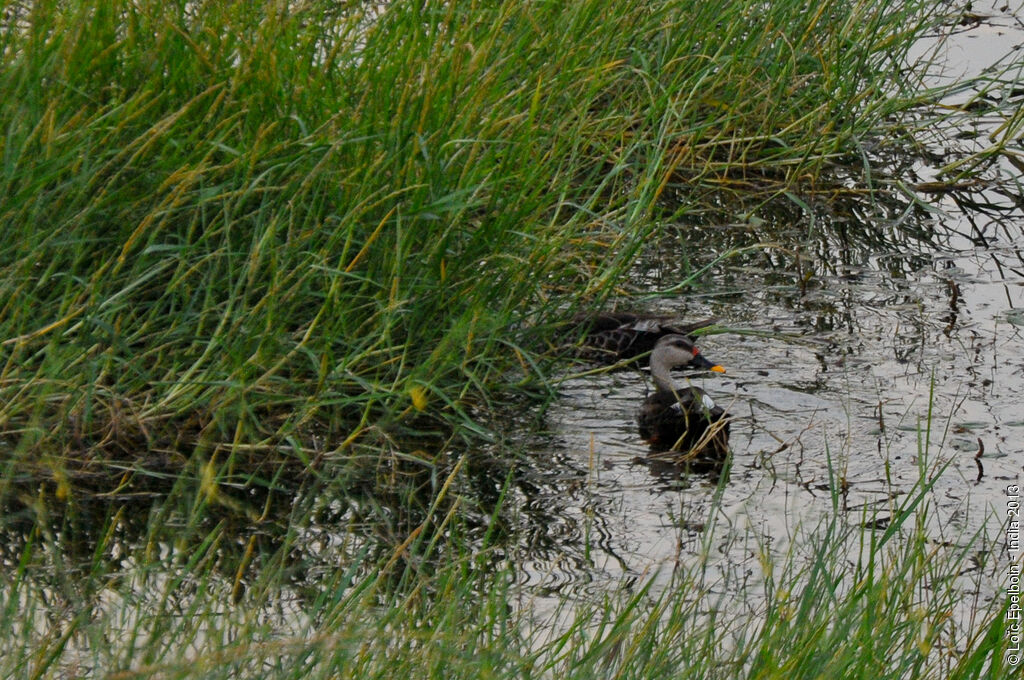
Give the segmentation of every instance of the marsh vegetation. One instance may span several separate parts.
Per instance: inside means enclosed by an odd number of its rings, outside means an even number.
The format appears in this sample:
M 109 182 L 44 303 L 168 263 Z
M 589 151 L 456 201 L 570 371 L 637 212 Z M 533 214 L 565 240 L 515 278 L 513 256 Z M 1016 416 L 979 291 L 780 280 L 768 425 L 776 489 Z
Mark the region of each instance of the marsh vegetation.
M 989 438 L 987 484 L 1020 475 L 1019 427 L 1009 412 L 1021 383 L 990 382 L 1020 345 L 1020 318 L 1000 307 L 971 329 L 964 306 L 990 267 L 930 275 L 967 248 L 999 271 L 1010 309 L 1020 302 L 1020 184 L 1004 171 L 1022 162 L 1019 63 L 936 85 L 934 41 L 966 18 L 943 3 L 680 2 L 676 1 L 259 3 L 45 0 L 3 3 L 0 15 L 0 231 L 0 550 L 5 578 L 0 595 L 0 674 L 12 677 L 862 677 L 1007 677 L 1000 517 L 993 496 L 968 522 L 944 505 L 971 439 Z M 643 451 L 617 444 L 642 397 L 633 378 L 590 373 L 547 351 L 557 327 L 578 312 L 618 306 L 724 320 L 708 341 L 741 376 L 725 386 L 750 416 L 733 424 L 732 468 L 716 478 L 665 474 L 638 465 L 648 496 L 687 507 L 659 513 L 678 545 L 647 565 L 620 558 L 610 504 L 629 502 L 599 476 Z M 734 489 L 763 486 L 812 492 L 811 513 L 763 505 L 786 516 L 765 530 L 733 520 Z M 949 349 L 991 358 L 990 374 L 949 372 Z M 961 415 L 960 386 L 997 415 L 983 426 Z M 865 446 L 876 445 L 871 489 L 856 486 Z M 619 538 L 644 544 L 645 523 L 626 524 Z M 875 389 L 878 432 L 862 426 Z M 960 146 L 966 123 L 989 126 Z M 595 555 L 612 555 L 622 569 L 606 570 Z M 858 373 L 868 364 L 904 374 Z

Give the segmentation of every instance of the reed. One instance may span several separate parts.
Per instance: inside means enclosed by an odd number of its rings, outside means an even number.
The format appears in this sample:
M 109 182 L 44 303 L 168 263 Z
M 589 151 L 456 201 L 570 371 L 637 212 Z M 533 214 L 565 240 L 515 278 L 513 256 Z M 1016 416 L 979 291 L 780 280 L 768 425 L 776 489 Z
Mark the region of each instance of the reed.
M 607 298 L 655 226 L 649 217 L 667 189 L 681 206 L 728 186 L 769 193 L 815 182 L 829 162 L 851 153 L 888 118 L 916 101 L 905 87 L 903 55 L 929 21 L 928 3 L 840 3 L 808 13 L 802 3 L 571 2 L 558 4 L 405 2 L 348 7 L 332 3 L 42 2 L 4 4 L 0 118 L 3 130 L 0 344 L 0 425 L 8 458 L 44 452 L 84 464 L 163 450 L 181 456 L 314 459 L 321 447 L 343 455 L 357 445 L 403 451 L 402 432 L 482 433 L 489 404 L 507 389 L 511 369 L 535 381 L 540 372 L 517 330 Z
M 0 551 L 8 578 L 0 593 L 0 671 L 6 677 L 212 678 L 485 677 L 792 678 L 863 677 L 959 679 L 1017 677 L 1002 657 L 1008 643 L 1005 598 L 964 598 L 963 592 L 986 578 L 977 560 L 1002 539 L 999 534 L 944 531 L 942 543 L 933 540 L 934 482 L 949 468 L 922 462 L 920 481 L 886 508 L 850 513 L 842 506 L 839 470 L 832 473 L 833 505 L 809 524 L 794 523 L 785 548 L 716 521 L 723 509 L 710 506 L 699 544 L 680 553 L 669 579 L 649 578 L 596 597 L 537 595 L 506 556 L 508 537 L 493 529 L 512 508 L 495 507 L 490 529 L 481 534 L 458 513 L 444 511 L 443 497 L 464 483 L 466 471 L 459 466 L 434 500 L 432 516 L 390 553 L 375 555 L 362 540 L 347 544 L 354 524 L 338 523 L 319 539 L 310 504 L 297 502 L 287 523 L 237 527 L 188 497 L 188 485 L 179 486 L 150 516 L 135 520 L 123 510 L 111 510 L 89 524 L 66 514 L 63 519 L 46 515 L 41 504 L 35 517 L 3 517 L 5 541 Z M 79 522 L 92 527 L 94 538 L 78 548 L 66 538 Z M 723 544 L 748 545 L 750 557 L 734 564 L 722 556 Z
M 723 583 L 709 583 L 700 560 L 675 575 L 669 589 L 610 593 L 601 601 L 562 604 L 558 626 L 536 626 L 501 548 L 507 459 L 480 473 L 475 455 L 508 404 L 545 388 L 547 367 L 527 332 L 612 297 L 665 211 L 679 217 L 729 195 L 766 197 L 830 186 L 832 167 L 862 164 L 865 143 L 901 145 L 900 116 L 922 102 L 905 57 L 938 11 L 930 2 L 800 2 L 600 0 L 391 3 L 41 0 L 0 3 L 0 445 L 4 586 L 0 590 L 0 674 L 6 677 L 587 677 L 833 677 L 1000 677 L 1000 605 L 979 608 L 976 626 L 946 653 L 938 642 L 953 634 L 949 583 L 967 558 L 974 537 L 939 558 L 907 513 L 899 542 L 832 516 L 808 531 L 804 552 L 765 562 L 762 597 L 746 593 L 756 618 L 721 608 Z M 314 518 L 332 511 L 346 531 L 319 538 Z M 485 475 L 486 501 L 462 492 L 473 474 Z

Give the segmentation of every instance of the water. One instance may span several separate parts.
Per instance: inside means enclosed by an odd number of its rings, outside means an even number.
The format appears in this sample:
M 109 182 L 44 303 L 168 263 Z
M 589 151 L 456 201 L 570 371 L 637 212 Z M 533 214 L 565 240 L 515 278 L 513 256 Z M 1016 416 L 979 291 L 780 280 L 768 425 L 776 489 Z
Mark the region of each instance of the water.
M 834 490 L 850 522 L 887 521 L 920 480 L 949 465 L 932 489 L 929 534 L 937 547 L 978 535 L 976 571 L 964 575 L 963 590 L 989 599 L 1005 581 L 1008 552 L 997 541 L 1006 519 L 1007 485 L 1020 482 L 1024 455 L 1024 207 L 1018 169 L 1002 158 L 975 177 L 986 181 L 965 192 L 926 196 L 927 206 L 891 194 L 873 201 L 824 195 L 811 198 L 809 213 L 783 198 L 743 222 L 669 225 L 632 274 L 635 287 L 651 291 L 668 289 L 689 275 L 680 252 L 704 265 L 730 249 L 745 250 L 711 266 L 696 293 L 651 302 L 647 311 L 690 320 L 715 315 L 734 332 L 707 337 L 699 343 L 705 355 L 728 368 L 728 375 L 697 379 L 732 415 L 732 471 L 722 485 L 716 475 L 684 474 L 651 465 L 636 431 L 635 413 L 651 386 L 637 370 L 572 378 L 561 383 L 559 400 L 546 414 L 547 433 L 533 445 L 533 486 L 519 494 L 524 532 L 532 535 L 520 577 L 537 591 L 584 598 L 658 574 L 664 582 L 677 564 L 700 560 L 708 530 L 715 538 L 721 572 L 759 571 L 758 556 L 766 547 L 782 555 L 797 535 L 831 511 Z M 974 11 L 995 15 L 981 23 L 959 29 L 944 45 L 952 65 L 936 80 L 978 71 L 1024 45 L 1024 13 L 1017 7 Z M 981 150 L 1002 119 L 962 115 L 947 122 L 964 128 L 956 148 L 943 147 L 940 164 Z M 935 163 L 905 161 L 899 173 L 878 182 L 912 184 L 936 180 Z
M 696 380 L 732 413 L 732 464 L 727 477 L 710 472 L 689 474 L 649 461 L 633 417 L 651 385 L 637 370 L 567 378 L 538 431 L 510 427 L 522 454 L 509 491 L 510 525 L 499 558 L 517 569 L 525 606 L 551 609 L 564 599 L 587 599 L 654 578 L 656 587 L 668 583 L 673 570 L 710 554 L 711 589 L 758 587 L 764 556 L 799 548 L 806 533 L 838 503 L 851 524 L 891 518 L 921 479 L 948 465 L 929 495 L 933 506 L 928 529 L 936 550 L 981 532 L 975 567 L 957 586 L 984 601 L 1004 585 L 1008 555 L 1000 536 L 1006 517 L 1006 485 L 1020 481 L 1024 459 L 1024 196 L 1014 164 L 1003 155 L 964 182 L 986 182 L 957 193 L 924 195 L 928 206 L 889 190 L 873 200 L 824 194 L 807 198 L 809 212 L 784 197 L 739 221 L 740 208 L 698 224 L 669 224 L 630 274 L 635 290 L 650 293 L 671 288 L 689 276 L 680 253 L 696 266 L 710 265 L 700 287 L 680 296 L 648 298 L 647 310 L 689 319 L 717 316 L 730 331 L 701 339 L 702 352 L 728 368 L 728 374 Z M 324 494 L 325 499 L 233 498 L 231 510 L 243 504 L 257 517 L 273 504 L 267 523 L 228 528 L 216 552 L 225 579 L 212 585 L 227 603 L 236 598 L 235 586 L 258 583 L 258 568 L 244 569 L 249 554 L 274 555 L 288 531 L 289 506 L 323 505 L 312 526 L 298 528 L 286 569 L 294 589 L 279 596 L 269 617 L 301 629 L 305 598 L 350 565 L 373 538 L 394 550 L 423 519 L 396 499 L 392 508 L 365 507 Z M 106 506 L 59 524 L 45 540 L 88 561 L 97 542 L 107 541 L 106 570 L 133 580 L 126 593 L 177 591 L 173 577 L 188 583 L 189 566 L 183 562 L 166 573 L 140 573 L 131 555 L 157 521 L 173 526 L 175 517 L 150 519 L 152 497 L 114 517 Z M 942 79 L 979 72 L 997 59 L 1018 60 L 1024 37 L 1024 3 L 1003 10 L 975 8 L 994 17 L 960 29 L 943 44 L 949 65 Z M 879 186 L 937 181 L 936 167 L 983 149 L 1003 119 L 967 111 L 948 120 L 957 140 L 932 149 L 936 160 L 896 159 L 892 175 L 874 177 Z M 500 488 L 511 464 L 506 450 L 494 455 L 494 467 L 473 472 L 474 493 Z M 25 536 L 9 536 L 0 558 L 12 572 L 38 520 L 26 500 Z M 68 581 L 57 551 L 54 564 L 35 573 L 56 602 Z M 1010 76 L 988 96 L 1024 99 Z M 167 562 L 175 547 L 162 543 L 152 546 Z M 185 609 L 193 591 L 186 589 L 174 606 Z M 951 105 L 971 101 L 971 92 L 951 97 Z M 111 598 L 108 611 L 129 610 Z M 736 605 L 757 608 L 756 597 Z M 75 531 L 82 546 L 69 545 Z

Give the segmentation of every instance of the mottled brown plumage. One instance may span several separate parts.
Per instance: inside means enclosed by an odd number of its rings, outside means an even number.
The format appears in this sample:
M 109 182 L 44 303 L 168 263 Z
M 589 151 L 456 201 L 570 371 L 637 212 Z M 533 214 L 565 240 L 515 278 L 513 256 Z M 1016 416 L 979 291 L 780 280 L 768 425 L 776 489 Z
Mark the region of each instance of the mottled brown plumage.
M 668 317 L 646 316 L 624 312 L 606 312 L 593 315 L 580 314 L 574 317 L 565 336 L 575 342 L 582 336 L 582 341 L 576 350 L 577 355 L 586 360 L 604 364 L 611 364 L 634 359 L 652 351 L 659 340 L 668 335 L 678 335 L 687 336 L 694 331 L 714 324 L 716 320 L 712 318 L 680 324 Z

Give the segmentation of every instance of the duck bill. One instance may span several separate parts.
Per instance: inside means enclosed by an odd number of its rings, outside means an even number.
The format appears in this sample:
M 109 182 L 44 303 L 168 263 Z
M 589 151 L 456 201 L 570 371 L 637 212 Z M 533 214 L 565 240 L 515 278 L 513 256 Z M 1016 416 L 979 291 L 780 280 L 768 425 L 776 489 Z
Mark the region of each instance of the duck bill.
M 699 369 L 708 370 L 719 373 L 726 373 L 726 369 L 723 367 L 708 360 L 702 355 L 698 354 L 693 359 L 689 364 L 689 365 Z

